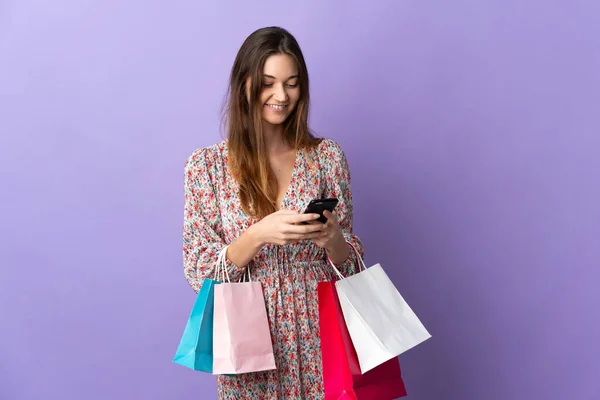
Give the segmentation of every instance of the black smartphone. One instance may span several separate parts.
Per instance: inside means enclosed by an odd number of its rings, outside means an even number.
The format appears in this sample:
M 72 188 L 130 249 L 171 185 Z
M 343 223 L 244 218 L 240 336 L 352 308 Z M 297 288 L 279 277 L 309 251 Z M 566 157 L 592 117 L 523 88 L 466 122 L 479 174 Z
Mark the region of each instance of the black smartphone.
M 336 207 L 338 203 L 338 198 L 327 198 L 325 199 L 315 199 L 310 201 L 305 210 L 304 213 L 316 213 L 321 216 L 316 220 L 322 223 L 326 223 L 327 219 L 323 214 L 325 210 L 333 212 Z

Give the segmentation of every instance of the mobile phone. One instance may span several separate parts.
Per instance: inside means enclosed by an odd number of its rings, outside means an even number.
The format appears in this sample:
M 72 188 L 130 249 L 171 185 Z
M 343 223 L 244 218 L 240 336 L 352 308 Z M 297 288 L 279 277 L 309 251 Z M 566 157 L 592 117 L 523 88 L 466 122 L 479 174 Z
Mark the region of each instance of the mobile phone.
M 310 213 L 315 213 L 321 216 L 316 220 L 322 223 L 326 223 L 327 219 L 323 214 L 325 210 L 333 212 L 336 207 L 338 203 L 338 198 L 326 198 L 324 199 L 315 199 L 310 201 L 306 208 L 304 212 L 305 214 Z

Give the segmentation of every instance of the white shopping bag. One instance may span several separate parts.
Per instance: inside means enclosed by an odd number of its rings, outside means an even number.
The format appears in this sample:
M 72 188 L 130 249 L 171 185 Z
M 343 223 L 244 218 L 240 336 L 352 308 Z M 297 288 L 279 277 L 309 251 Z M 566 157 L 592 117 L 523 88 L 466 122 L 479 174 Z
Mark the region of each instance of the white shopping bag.
M 396 288 L 382 268 L 379 263 L 367 269 L 359 253 L 352 247 L 363 268 L 361 272 L 345 279 L 330 260 L 330 262 L 340 279 L 335 284 L 346 324 L 358 357 L 360 367 L 362 374 L 418 345 L 431 337 L 429 333 Z

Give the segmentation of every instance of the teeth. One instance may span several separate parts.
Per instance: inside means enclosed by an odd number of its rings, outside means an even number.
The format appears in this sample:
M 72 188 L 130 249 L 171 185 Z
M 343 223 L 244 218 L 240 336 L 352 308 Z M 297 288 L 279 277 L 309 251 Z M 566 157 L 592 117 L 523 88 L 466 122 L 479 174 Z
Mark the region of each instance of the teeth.
M 277 110 L 281 110 L 287 106 L 283 105 L 276 105 L 268 104 L 268 106 L 272 108 Z

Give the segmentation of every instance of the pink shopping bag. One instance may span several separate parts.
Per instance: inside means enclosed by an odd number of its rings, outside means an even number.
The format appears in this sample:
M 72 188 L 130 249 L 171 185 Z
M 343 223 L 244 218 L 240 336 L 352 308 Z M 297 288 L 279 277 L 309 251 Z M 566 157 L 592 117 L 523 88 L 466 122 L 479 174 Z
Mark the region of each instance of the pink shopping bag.
M 214 287 L 213 355 L 213 374 L 238 374 L 268 370 L 276 368 L 261 282 L 246 282 L 230 283 L 226 268 L 222 267 L 226 279 L 222 279 L 223 283 Z

